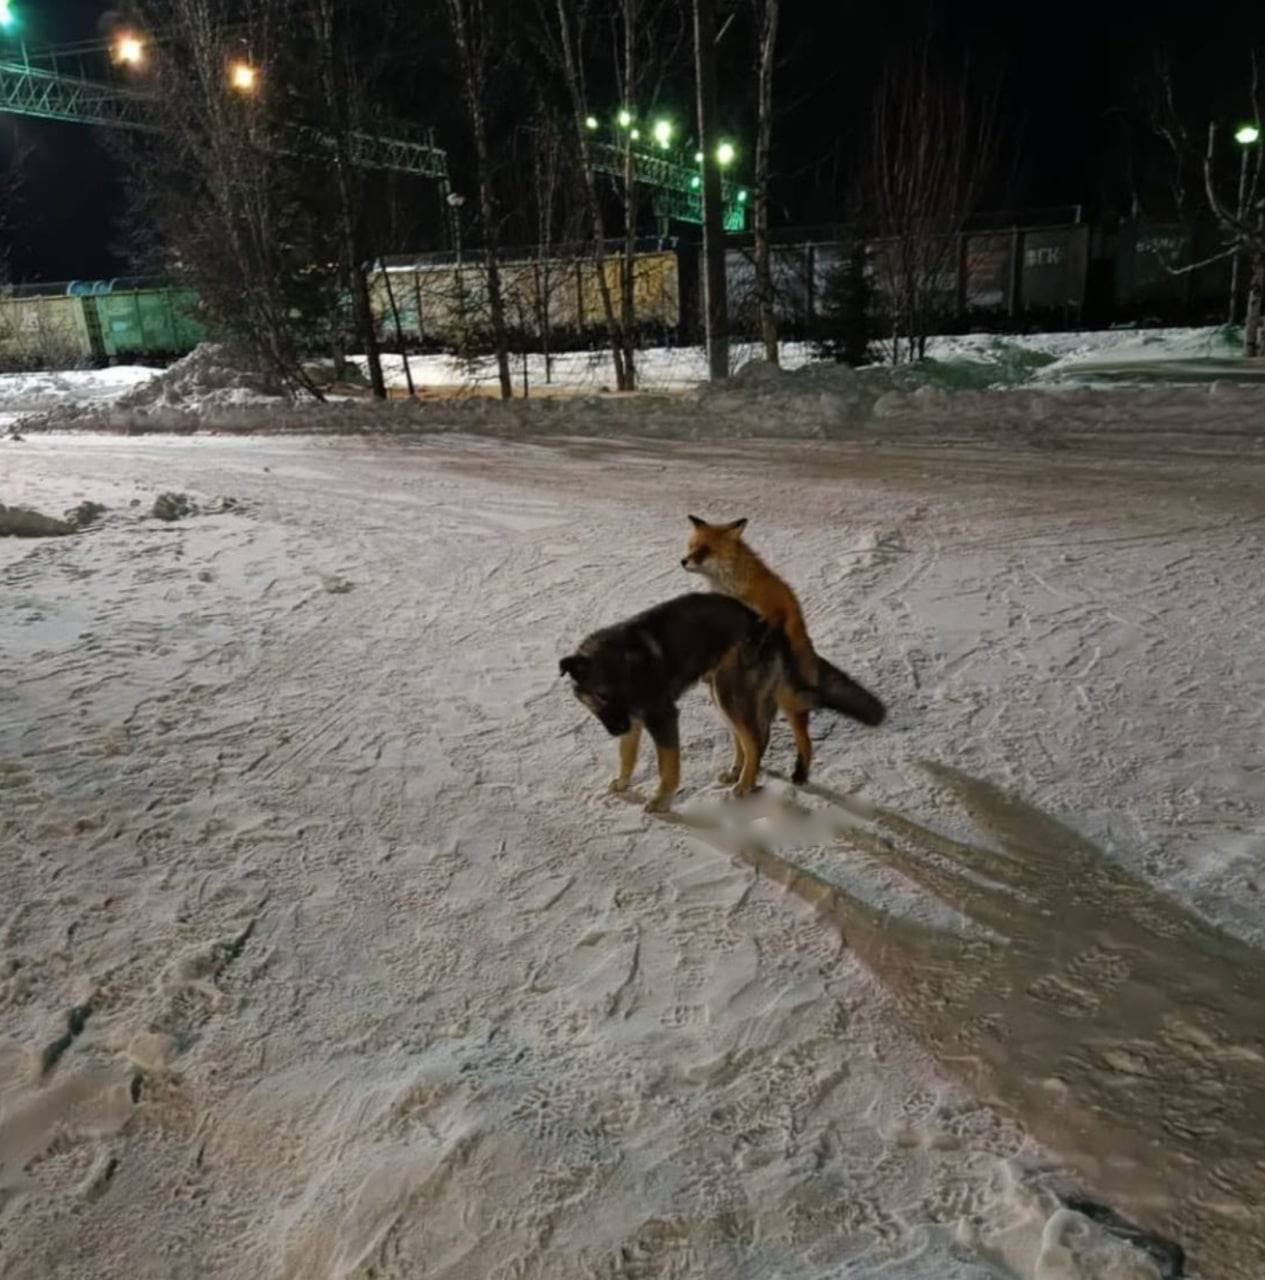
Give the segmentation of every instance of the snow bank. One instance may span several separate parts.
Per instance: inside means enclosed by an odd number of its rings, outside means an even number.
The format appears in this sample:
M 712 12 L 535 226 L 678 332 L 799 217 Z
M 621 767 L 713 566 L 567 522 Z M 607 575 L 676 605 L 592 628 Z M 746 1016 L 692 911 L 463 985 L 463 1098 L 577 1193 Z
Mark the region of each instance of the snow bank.
M 155 369 L 133 366 L 118 366 L 106 369 L 8 374 L 0 374 L 0 413 L 19 413 L 46 410 L 53 404 L 80 403 L 111 403 L 128 391 L 154 378 Z
M 434 434 L 451 432 L 505 437 L 562 436 L 696 440 L 780 439 L 883 440 L 982 440 L 1055 448 L 1078 441 L 1146 436 L 1210 447 L 1258 450 L 1265 441 L 1265 388 L 1217 381 L 1200 386 L 1034 387 L 967 389 L 916 377 L 917 372 L 816 365 L 789 372 L 751 363 L 728 382 L 677 395 L 571 396 L 503 402 L 485 397 L 377 402 L 359 398 L 327 403 L 203 398 L 195 402 L 72 406 L 22 420 L 22 431 L 79 430 L 132 434 L 175 433 Z
M 103 371 L 81 396 L 71 384 L 49 389 L 43 412 L 18 420 L 22 431 L 81 430 L 133 434 L 198 432 L 355 434 L 456 432 L 493 435 L 562 435 L 683 439 L 808 439 L 981 438 L 1052 446 L 1072 438 L 1118 434 L 1197 435 L 1204 445 L 1221 436 L 1254 448 L 1265 431 L 1265 372 L 1235 354 L 1235 336 L 1227 330 L 1188 329 L 1018 336 L 968 335 L 932 340 L 928 358 L 915 365 L 862 368 L 815 362 L 806 344 L 787 344 L 781 368 L 751 358 L 756 348 L 735 346 L 736 375 L 724 384 L 705 383 L 698 349 L 661 349 L 638 353 L 643 390 L 633 395 L 609 394 L 605 352 L 572 353 L 555 358 L 553 386 L 542 394 L 543 358 L 531 356 L 530 397 L 503 403 L 480 388 L 490 369 L 437 355 L 409 360 L 420 397 L 381 403 L 362 397 L 337 397 L 324 404 L 288 398 L 266 377 L 244 367 L 220 345 L 206 343 L 166 371 L 138 384 L 135 371 Z M 402 384 L 402 359 L 390 356 L 386 367 L 390 384 Z M 426 394 L 460 382 L 470 395 Z
M 254 405 L 271 402 L 283 397 L 283 391 L 272 376 L 251 367 L 223 344 L 201 343 L 189 354 L 159 374 L 136 386 L 118 399 L 117 405 L 125 409 L 174 408 L 187 412 L 197 412 L 208 407 Z

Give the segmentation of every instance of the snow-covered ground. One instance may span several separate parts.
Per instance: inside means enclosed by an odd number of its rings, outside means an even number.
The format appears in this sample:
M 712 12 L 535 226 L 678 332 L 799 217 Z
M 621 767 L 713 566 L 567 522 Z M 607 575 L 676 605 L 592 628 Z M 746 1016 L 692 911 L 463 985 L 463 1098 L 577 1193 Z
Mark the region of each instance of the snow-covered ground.
M 998 847 L 1054 857 L 1014 905 L 1017 931 L 1038 924 L 1069 957 L 1066 972 L 996 974 L 986 941 L 964 943 L 959 978 L 987 972 L 990 994 L 1086 1004 L 1119 983 L 1109 894 L 1088 937 L 1085 870 L 1092 863 L 1132 874 L 1118 907 L 1171 922 L 1159 894 L 1219 924 L 1218 947 L 1248 976 L 1263 940 L 1265 461 L 1219 436 L 1181 453 L 1150 437 L 1108 436 L 1093 451 L 936 442 L 548 440 L 56 436 L 0 442 L 0 500 L 57 514 L 87 498 L 110 508 L 100 525 L 72 538 L 0 545 L 0 1272 L 24 1277 L 655 1278 L 1150 1280 L 1162 1272 L 1100 1239 L 1096 1264 L 1065 1247 L 1082 1224 L 1055 1210 L 1052 1189 L 1078 1190 L 1184 1240 L 1208 1280 L 1261 1274 L 1224 1260 L 1260 1257 L 1265 1230 L 1226 1190 L 1234 1140 L 1206 1152 L 1233 1239 L 1201 1233 L 1181 1203 L 1139 1205 L 1137 1170 L 1076 1157 L 1094 1135 L 1046 1123 L 1038 1143 L 1009 1104 L 1028 1087 L 1073 1108 L 1078 1080 L 1026 1068 L 981 1100 L 945 1073 L 973 1074 L 961 1047 L 934 1060 L 930 1024 L 886 979 L 902 967 L 929 999 L 912 930 L 842 940 L 836 923 L 851 897 L 894 920 L 964 929 L 964 919 L 913 885 L 894 831 L 929 874 L 999 814 L 962 803 L 996 782 L 1030 806 Z M 605 792 L 614 746 L 557 680 L 557 657 L 591 629 L 693 585 L 679 569 L 686 514 L 750 517 L 749 538 L 799 589 L 817 646 L 889 700 L 891 720 L 873 732 L 818 716 L 817 788 L 729 836 L 730 803 L 712 777 L 728 756 L 726 736 L 701 693 L 683 703 L 683 816 L 669 822 Z M 1155 1164 L 1174 1137 L 1143 1087 L 1147 1026 L 1104 1029 L 1113 1093 L 1101 1120 L 1155 1133 Z M 170 525 L 144 516 L 162 490 L 239 501 Z M 1200 1081 L 1260 1063 L 1259 1046 L 1218 1046 Z M 769 764 L 786 769 L 791 743 L 779 725 Z M 1250 1143 L 1260 1115 L 1228 1118 Z M 1087 401 L 1051 398 L 1047 418 Z
M 1181 382 L 1265 379 L 1265 367 L 1244 363 L 1241 345 L 1221 328 L 1164 328 L 1004 335 L 979 333 L 932 338 L 926 354 L 936 364 L 923 375 L 929 384 L 955 386 L 954 366 L 976 387 L 992 380 L 1004 386 L 1030 381 L 1092 386 L 1124 379 Z M 512 366 L 516 394 L 521 394 L 525 377 L 530 394 L 608 390 L 613 385 L 608 351 L 562 353 L 552 358 L 547 381 L 544 356 L 515 357 Z M 706 353 L 698 347 L 653 348 L 637 354 L 638 385 L 646 391 L 664 392 L 685 390 L 707 380 Z M 423 390 L 494 389 L 498 383 L 495 365 L 491 360 L 463 361 L 443 355 L 409 356 L 414 386 Z M 784 343 L 780 361 L 785 369 L 798 370 L 814 362 L 813 348 L 807 343 Z M 734 369 L 763 356 L 759 344 L 737 343 L 730 352 Z M 406 381 L 401 357 L 387 355 L 384 359 L 389 386 L 403 389 Z

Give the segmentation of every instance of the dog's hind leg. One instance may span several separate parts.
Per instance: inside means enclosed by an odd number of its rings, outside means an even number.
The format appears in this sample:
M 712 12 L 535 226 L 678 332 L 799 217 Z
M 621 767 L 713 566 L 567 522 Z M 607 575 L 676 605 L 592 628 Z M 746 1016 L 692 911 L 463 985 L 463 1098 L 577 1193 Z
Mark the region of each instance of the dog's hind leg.
M 713 700 L 730 727 L 733 738 L 733 762 L 731 767 L 720 772 L 716 778 L 722 785 L 731 785 L 738 781 L 744 766 L 745 754 L 738 728 L 738 721 L 732 709 L 738 700 L 738 685 L 732 659 L 726 660 L 708 680 Z
M 634 721 L 630 730 L 619 738 L 619 774 L 610 784 L 610 792 L 621 793 L 627 790 L 636 765 L 642 734 L 642 726 L 640 722 Z
M 648 812 L 665 812 L 669 810 L 680 781 L 679 720 L 676 708 L 671 707 L 646 719 L 646 726 L 655 744 L 658 762 L 659 786 L 655 796 L 644 806 Z

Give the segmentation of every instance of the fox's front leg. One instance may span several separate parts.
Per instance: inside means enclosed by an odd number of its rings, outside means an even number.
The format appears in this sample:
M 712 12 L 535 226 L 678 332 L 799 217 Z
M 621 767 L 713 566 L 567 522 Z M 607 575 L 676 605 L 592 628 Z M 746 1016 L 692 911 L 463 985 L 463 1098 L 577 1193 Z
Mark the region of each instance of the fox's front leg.
M 634 721 L 630 730 L 619 738 L 619 773 L 611 782 L 609 788 L 612 793 L 622 793 L 627 790 L 636 765 L 642 734 L 642 726 L 640 722 Z
M 674 706 L 646 720 L 646 727 L 654 740 L 658 760 L 659 786 L 655 795 L 645 806 L 646 812 L 668 812 L 680 782 L 680 764 L 678 714 Z

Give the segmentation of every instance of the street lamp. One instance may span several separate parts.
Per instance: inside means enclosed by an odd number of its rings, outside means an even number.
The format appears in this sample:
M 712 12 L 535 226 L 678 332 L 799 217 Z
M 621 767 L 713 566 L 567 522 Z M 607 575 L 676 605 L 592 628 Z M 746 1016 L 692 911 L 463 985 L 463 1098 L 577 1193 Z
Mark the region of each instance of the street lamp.
M 619 110 L 617 117 L 617 123 L 622 128 L 627 128 L 631 126 L 633 119 L 632 113 L 626 108 Z
M 736 156 L 736 151 L 732 144 L 725 142 L 721 142 L 717 148 L 716 153 L 716 158 L 718 163 L 721 167 L 725 167 L 731 164 Z
M 446 202 L 453 214 L 452 221 L 455 245 L 456 263 L 458 274 L 458 283 L 460 288 L 460 270 L 462 261 L 461 224 L 461 209 L 465 202 L 465 196 L 455 191 L 449 193 L 446 197 Z
M 590 130 L 594 130 L 598 129 L 599 125 L 598 119 L 592 115 L 588 115 L 585 119 L 585 127 Z
M 16 26 L 17 19 L 11 8 L 11 0 L 0 0 L 0 29 L 9 30 Z
M 144 45 L 142 40 L 135 35 L 125 34 L 119 38 L 114 47 L 115 56 L 118 62 L 131 67 L 137 67 L 141 65 L 144 59 Z
M 661 119 L 654 124 L 653 135 L 658 145 L 665 150 L 669 148 L 674 128 L 669 120 Z
M 631 141 L 639 141 L 641 136 L 639 128 L 632 128 L 629 135 Z
M 694 157 L 695 163 L 702 164 L 705 158 L 703 151 L 696 151 Z
M 737 201 L 741 204 L 746 202 L 748 198 L 748 191 L 744 188 L 740 188 L 736 194 Z
M 1256 144 L 1260 137 L 1259 128 L 1254 124 L 1244 124 L 1234 133 L 1234 138 L 1241 148 L 1241 160 L 1238 191 L 1237 218 L 1241 225 L 1246 215 L 1245 207 L 1250 148 Z M 1237 251 L 1232 256 L 1229 301 L 1229 323 L 1234 325 L 1237 314 L 1238 282 L 1241 253 Z
M 239 61 L 232 64 L 229 71 L 229 82 L 232 88 L 239 92 L 248 94 L 253 92 L 257 86 L 258 74 L 257 69 L 244 61 Z

